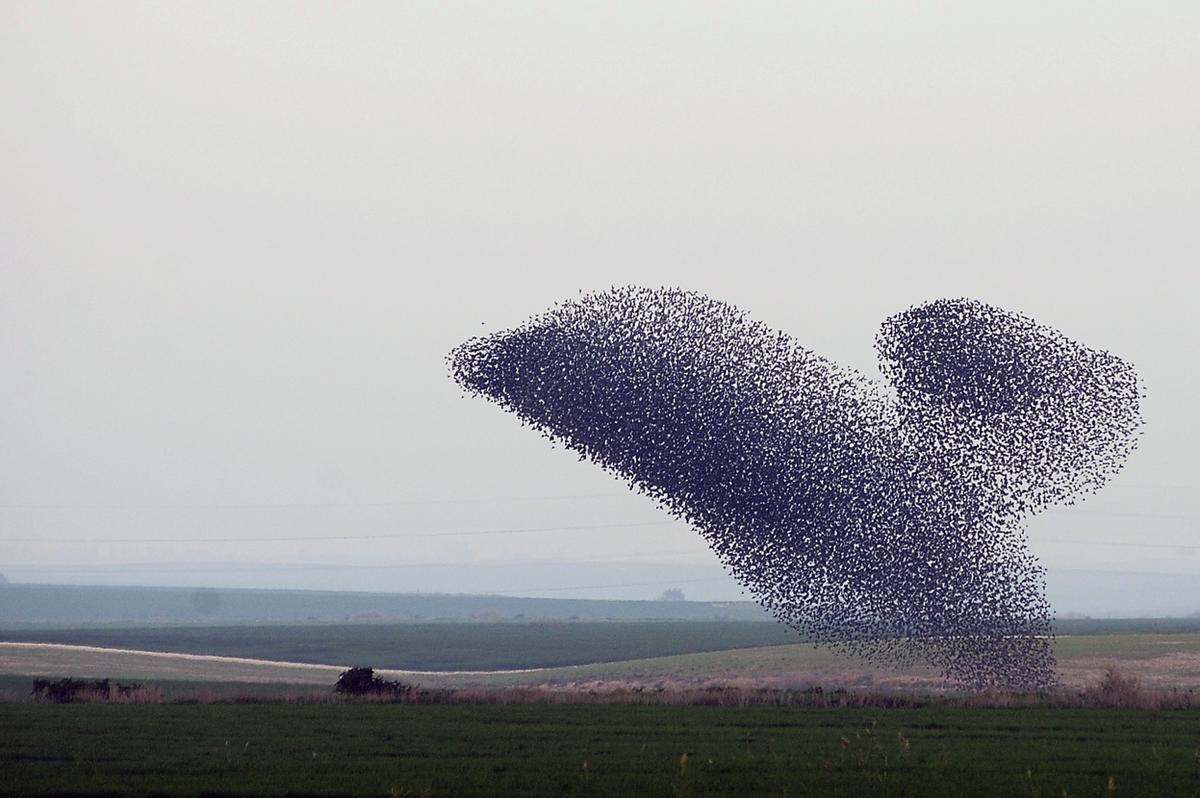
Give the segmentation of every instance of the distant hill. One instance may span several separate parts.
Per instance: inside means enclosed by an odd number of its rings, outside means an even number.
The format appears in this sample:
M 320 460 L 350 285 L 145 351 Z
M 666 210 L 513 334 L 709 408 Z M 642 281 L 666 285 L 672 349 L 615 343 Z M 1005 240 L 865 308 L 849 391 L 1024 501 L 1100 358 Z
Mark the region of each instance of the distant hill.
M 373 621 L 490 620 L 706 620 L 771 621 L 771 617 L 754 602 L 641 601 L 557 599 L 474 595 L 453 595 L 284 590 L 7 584 L 0 593 L 0 625 L 123 623 L 213 623 Z
M 716 567 L 679 566 L 659 572 L 649 568 L 611 570 L 605 564 L 539 566 L 470 567 L 429 566 L 422 585 L 411 569 L 347 570 L 330 589 L 296 589 L 295 581 L 314 581 L 319 573 L 280 567 L 278 572 L 207 566 L 191 576 L 203 587 L 158 586 L 116 581 L 119 573 L 100 570 L 79 574 L 77 578 L 39 578 L 37 583 L 23 582 L 20 571 L 4 570 L 16 582 L 0 583 L 0 625 L 27 624 L 246 622 L 478 620 L 569 619 L 586 620 L 770 620 L 755 603 L 711 593 L 702 601 L 637 600 L 678 585 L 689 595 L 720 590 L 737 596 L 736 585 Z M 1059 618 L 1133 618 L 1193 616 L 1200 612 L 1200 577 L 1178 574 L 1049 569 L 1047 596 Z M 518 584 L 534 595 L 559 589 L 554 584 L 623 585 L 628 593 L 585 599 L 512 597 Z M 439 593 L 431 584 L 472 585 L 473 594 Z M 243 579 L 250 584 L 222 584 L 221 577 Z M 46 583 L 57 582 L 92 582 L 86 586 Z M 407 593 L 379 586 L 400 584 Z M 294 579 L 293 584 L 274 584 L 272 580 Z M 338 589 L 343 585 L 358 585 L 358 591 Z

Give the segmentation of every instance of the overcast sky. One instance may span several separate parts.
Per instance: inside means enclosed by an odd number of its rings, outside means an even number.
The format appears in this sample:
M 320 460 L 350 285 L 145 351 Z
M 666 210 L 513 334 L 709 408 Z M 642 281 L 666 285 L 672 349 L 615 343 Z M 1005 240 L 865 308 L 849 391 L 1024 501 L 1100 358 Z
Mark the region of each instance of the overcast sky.
M 446 374 L 445 353 L 466 337 L 511 326 L 561 299 L 618 284 L 688 287 L 740 306 L 818 352 L 874 375 L 873 335 L 883 317 L 930 298 L 966 296 L 1018 311 L 1131 361 L 1146 380 L 1146 435 L 1125 472 L 1100 496 L 1032 523 L 1034 545 L 1050 565 L 1200 572 L 1200 549 L 1150 548 L 1139 544 L 1200 544 L 1197 268 L 1200 263 L 1200 3 L 702 3 L 3 3 L 0 14 L 0 569 L 60 563 L 410 563 L 556 560 L 715 563 L 698 534 L 664 520 L 649 503 L 482 400 L 463 398 Z M 639 526 L 483 535 L 435 534 L 628 523 Z M 402 535 L 370 541 L 260 541 L 253 538 Z

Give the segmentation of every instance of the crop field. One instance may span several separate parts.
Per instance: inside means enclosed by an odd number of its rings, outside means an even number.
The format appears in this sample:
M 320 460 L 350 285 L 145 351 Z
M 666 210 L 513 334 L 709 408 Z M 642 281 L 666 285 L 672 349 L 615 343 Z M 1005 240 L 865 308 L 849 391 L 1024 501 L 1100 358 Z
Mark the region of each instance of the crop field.
M 446 623 L 193 626 L 142 627 L 88 627 L 72 629 L 24 629 L 0 630 L 0 641 L 62 643 L 104 647 L 214 655 L 319 664 L 365 664 L 383 668 L 410 670 L 493 670 L 573 665 L 797 643 L 798 634 L 778 624 L 759 622 L 667 621 L 571 623 L 553 622 L 501 623 Z
M 751 648 L 512 672 L 438 672 L 381 671 L 382 676 L 417 682 L 427 687 L 509 687 L 539 685 L 592 689 L 598 686 L 690 687 L 722 684 L 743 687 L 801 688 L 816 686 L 862 690 L 907 691 L 936 691 L 944 687 L 936 673 L 926 669 L 888 670 L 803 644 Z M 342 666 L 295 663 L 244 661 L 186 655 L 0 644 L 0 685 L 9 699 L 27 697 L 31 676 L 67 676 L 194 684 L 237 683 L 244 685 L 288 684 L 330 688 Z M 1111 665 L 1139 679 L 1142 685 L 1151 689 L 1194 690 L 1200 687 L 1200 636 L 1146 636 L 1131 641 L 1121 637 L 1098 636 L 1060 641 L 1059 668 L 1064 687 L 1076 690 L 1097 683 Z
M 366 664 L 380 668 L 421 671 L 486 670 L 544 668 L 645 659 L 706 652 L 803 644 L 798 633 L 777 623 L 746 621 L 629 621 L 568 623 L 551 622 L 481 622 L 421 623 L 116 626 L 89 626 L 74 628 L 20 627 L 0 630 L 0 641 L 57 643 L 112 648 L 211 655 L 315 664 Z M 1099 650 L 1110 656 L 1146 656 L 1161 652 L 1162 640 L 1177 640 L 1184 650 L 1193 650 L 1200 637 L 1200 619 L 1069 620 L 1059 623 L 1058 655 L 1075 657 Z
M 219 794 L 260 795 L 623 795 L 950 795 L 1135 796 L 1200 794 L 1200 724 L 1196 713 L 1125 710 L 913 710 L 598 706 L 242 705 L 0 704 L 0 793 L 8 795 Z
M 795 641 L 797 636 L 776 624 L 748 622 L 608 622 L 600 623 L 468 623 L 338 625 L 187 626 L 0 631 L 0 663 L 0 674 L 121 678 L 160 681 L 194 681 L 328 685 L 349 665 L 369 665 L 398 678 L 414 679 L 427 686 L 507 686 L 537 684 L 559 685 L 621 682 L 642 685 L 718 683 L 780 687 L 822 686 L 860 689 L 927 690 L 941 687 L 937 674 L 925 669 L 892 671 Z M 1054 645 L 1064 686 L 1075 688 L 1095 683 L 1111 664 L 1138 677 L 1147 688 L 1200 689 L 1200 638 L 1194 620 L 1078 623 L 1071 634 L 1060 634 Z M 72 647 L 27 645 L 15 641 L 68 644 Z
M 722 622 L 610 622 L 562 624 L 476 623 L 59 629 L 22 631 L 32 641 L 0 643 L 0 795 L 289 795 L 728 795 L 1200 795 L 1200 636 L 1189 623 L 1085 624 L 1054 641 L 1064 685 L 1060 699 L 982 703 L 943 695 L 937 674 L 924 670 L 890 671 L 803 644 L 775 624 Z M 380 670 L 380 675 L 419 683 L 432 699 L 423 703 L 384 703 L 336 698 L 331 687 L 342 667 L 360 663 L 458 664 L 459 670 Z M 144 683 L 150 703 L 33 704 L 29 695 L 33 676 L 108 677 Z M 1137 700 L 1117 705 L 1194 707 L 1174 710 L 1102 709 L 1083 701 L 1111 666 L 1139 681 Z

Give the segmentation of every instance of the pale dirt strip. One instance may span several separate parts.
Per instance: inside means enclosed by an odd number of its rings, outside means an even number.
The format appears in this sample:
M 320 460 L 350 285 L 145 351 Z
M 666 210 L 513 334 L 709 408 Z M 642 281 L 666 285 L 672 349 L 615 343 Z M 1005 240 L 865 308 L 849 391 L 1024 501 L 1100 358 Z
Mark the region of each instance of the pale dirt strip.
M 84 671 L 121 669 L 125 676 L 141 678 L 179 678 L 222 681 L 294 681 L 298 683 L 329 683 L 350 666 L 281 661 L 218 655 L 209 655 L 65 644 L 0 641 L 0 672 L 45 675 L 88 675 Z M 377 673 L 387 677 L 463 677 L 537 673 L 551 670 L 560 671 L 590 666 L 582 665 L 551 668 L 439 671 L 376 669 Z

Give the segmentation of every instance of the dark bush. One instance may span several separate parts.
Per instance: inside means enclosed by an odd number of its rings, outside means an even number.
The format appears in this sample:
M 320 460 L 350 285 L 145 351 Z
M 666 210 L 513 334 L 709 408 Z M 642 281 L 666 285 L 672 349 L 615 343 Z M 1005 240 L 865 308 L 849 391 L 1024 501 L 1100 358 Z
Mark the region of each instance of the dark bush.
M 373 669 L 369 667 L 354 667 L 343 672 L 339 677 L 334 688 L 336 692 L 349 695 L 369 695 L 390 696 L 406 698 L 413 694 L 415 686 L 398 681 L 392 681 L 384 680 L 375 675 Z
M 42 679 L 34 679 L 32 694 L 36 701 L 59 703 L 67 703 L 75 701 L 107 701 L 113 699 L 129 700 L 135 697 L 142 689 L 141 684 L 113 684 L 109 678 L 93 681 L 68 678 L 64 678 L 57 681 Z

